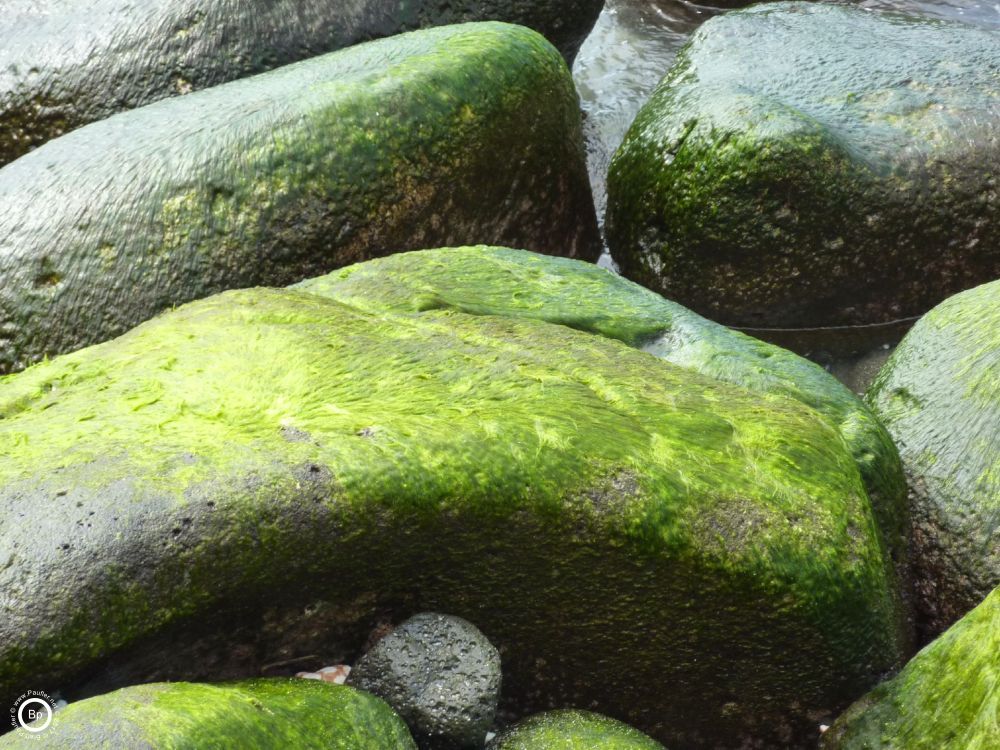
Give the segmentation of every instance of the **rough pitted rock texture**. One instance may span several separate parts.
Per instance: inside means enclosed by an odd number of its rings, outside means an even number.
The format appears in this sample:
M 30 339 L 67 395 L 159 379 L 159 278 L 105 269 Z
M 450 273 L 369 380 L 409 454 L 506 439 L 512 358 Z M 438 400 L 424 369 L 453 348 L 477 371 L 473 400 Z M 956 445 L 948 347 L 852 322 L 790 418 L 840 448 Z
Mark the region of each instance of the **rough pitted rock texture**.
M 841 435 L 855 457 L 891 551 L 902 569 L 906 566 L 906 539 L 905 484 L 898 454 L 889 435 L 861 400 L 819 366 L 790 352 L 712 322 L 632 282 L 592 264 L 507 248 L 479 246 L 402 253 L 352 266 L 302 283 L 298 287 L 371 311 L 417 312 L 424 310 L 451 309 L 474 315 L 495 315 L 542 320 L 616 339 L 684 368 L 758 393 L 789 396 L 815 409 Z
M 898 444 L 908 479 L 917 598 L 926 629 L 936 635 L 983 600 L 1000 582 L 1000 282 L 993 282 L 951 297 L 923 317 L 905 337 L 870 388 L 867 398 Z
M 490 20 L 521 24 L 542 32 L 570 62 L 601 11 L 601 0 L 459 0 L 447 3 L 442 0 L 342 0 L 334 3 L 317 0 L 247 2 L 240 0 L 77 0 L 7 0 L 0 25 L 0 117 L 0 166 L 46 141 L 94 121 L 165 98 L 207 88 L 372 39 L 424 27 Z
M 918 654 L 897 677 L 879 686 L 849 709 L 824 736 L 822 750 L 995 750 L 1000 744 L 1000 590 L 996 589 L 977 607 Z
M 74 703 L 55 713 L 48 728 L 33 734 L 21 729 L 0 737 L 0 747 L 4 750 L 47 748 L 54 750 L 174 750 L 180 748 L 243 748 L 257 750 L 417 750 L 405 725 L 382 700 L 355 689 L 310 681 L 285 679 L 216 684 L 167 683 L 140 685 Z
M 458 617 L 423 612 L 407 620 L 382 639 L 357 662 L 348 679 L 348 684 L 374 694 L 385 700 L 407 723 L 420 747 L 435 750 L 482 748 L 496 712 L 501 690 L 501 661 L 498 651 L 474 625 Z
M 569 71 L 556 50 L 535 32 L 508 24 L 485 23 L 431 29 L 364 44 L 267 73 L 117 115 L 60 137 L 0 170 L 0 371 L 19 369 L 40 358 L 111 338 L 168 307 L 223 290 L 263 284 L 286 284 L 367 258 L 407 249 L 485 240 L 596 260 L 600 247 L 583 150 L 578 101 Z
M 840 435 L 816 411 L 789 397 L 756 393 L 678 367 L 615 340 L 536 320 L 432 310 L 412 313 L 366 310 L 299 289 L 230 291 L 162 315 L 113 341 L 51 360 L 0 382 L 0 705 L 27 689 L 65 689 L 69 696 L 160 679 L 217 679 L 259 674 L 265 665 L 315 654 L 327 665 L 351 661 L 376 622 L 421 611 L 445 611 L 475 622 L 504 655 L 504 700 L 519 713 L 586 704 L 681 746 L 739 747 L 748 742 L 815 743 L 816 717 L 846 706 L 902 660 L 905 637 L 893 570 L 855 459 Z
M 585 711 L 571 710 L 559 710 L 536 715 L 503 732 L 488 744 L 487 750 L 663 750 L 663 746 L 628 725 L 601 715 Z
M 993 30 L 820 3 L 765 4 L 713 18 L 698 30 L 630 128 L 610 167 L 607 231 L 611 251 L 625 275 L 717 321 L 732 325 L 789 327 L 882 322 L 921 314 L 947 296 L 1000 275 L 999 203 L 994 176 L 1000 163 L 1000 99 L 997 95 L 1000 37 Z

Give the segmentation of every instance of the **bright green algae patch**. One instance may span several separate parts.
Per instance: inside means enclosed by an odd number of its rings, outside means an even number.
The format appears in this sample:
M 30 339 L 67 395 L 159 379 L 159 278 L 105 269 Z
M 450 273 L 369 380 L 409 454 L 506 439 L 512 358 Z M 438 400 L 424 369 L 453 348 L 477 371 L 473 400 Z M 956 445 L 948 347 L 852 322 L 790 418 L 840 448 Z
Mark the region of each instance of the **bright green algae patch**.
M 549 712 L 531 717 L 499 736 L 488 746 L 488 750 L 596 750 L 664 750 L 662 745 L 627 725 L 604 716 L 584 711 L 564 710 Z
M 897 677 L 881 685 L 847 711 L 831 728 L 823 745 L 824 750 L 940 750 L 946 748 L 966 750 L 992 750 L 1000 746 L 1000 650 L 1000 589 L 996 589 L 976 608 L 918 654 Z
M 50 142 L 0 170 L 0 372 L 16 370 L 42 358 L 113 338 L 168 307 L 230 288 L 291 283 L 363 259 L 406 249 L 478 241 L 513 244 L 535 250 L 595 259 L 601 250 L 584 158 L 577 94 L 563 58 L 541 35 L 527 29 L 497 22 L 431 29 L 364 44 L 203 91 L 151 104 L 79 129 Z
M 837 432 L 812 409 L 789 397 L 759 394 L 678 367 L 616 341 L 540 321 L 438 310 L 419 313 L 369 312 L 300 289 L 227 292 L 161 316 L 116 340 L 52 360 L 0 381 L 0 517 L 0 703 L 29 687 L 55 690 L 110 661 L 112 683 L 259 674 L 264 664 L 317 653 L 328 663 L 354 656 L 379 612 L 447 611 L 473 621 L 504 653 L 506 696 L 521 712 L 561 705 L 591 705 L 683 745 L 733 745 L 774 735 L 813 738 L 816 714 L 840 709 L 900 662 L 905 638 L 892 569 L 855 461 Z
M 161 683 L 130 687 L 68 705 L 53 716 L 50 728 L 34 735 L 20 730 L 0 738 L 0 748 L 50 748 L 88 750 L 110 750 L 124 748 L 135 750 L 203 750 L 209 748 L 252 748 L 256 750 L 311 750 L 316 747 L 332 750 L 417 750 L 405 724 L 381 699 L 353 688 L 300 679 L 257 680 L 219 684 Z
M 1000 583 L 1000 423 L 1000 282 L 989 283 L 951 297 L 924 316 L 905 337 L 870 388 L 867 398 L 898 444 L 909 481 L 917 591 L 926 626 L 936 634 L 966 613 Z
M 789 327 L 883 322 L 920 314 L 946 296 L 1000 275 L 999 203 L 992 182 L 1000 157 L 997 141 L 1000 130 L 1000 38 L 990 30 L 821 3 L 764 4 L 711 19 L 698 30 L 634 122 L 612 162 L 609 175 L 608 242 L 625 275 L 724 324 Z
M 300 283 L 297 288 L 335 298 L 362 310 L 405 312 L 451 309 L 475 315 L 498 315 L 542 320 L 616 339 L 684 368 L 760 393 L 785 395 L 811 406 L 841 434 L 857 461 L 876 512 L 896 558 L 905 563 L 905 484 L 897 451 L 885 429 L 857 397 L 817 365 L 790 352 L 718 325 L 628 280 L 590 264 L 513 249 L 479 246 L 403 253 L 355 265 Z

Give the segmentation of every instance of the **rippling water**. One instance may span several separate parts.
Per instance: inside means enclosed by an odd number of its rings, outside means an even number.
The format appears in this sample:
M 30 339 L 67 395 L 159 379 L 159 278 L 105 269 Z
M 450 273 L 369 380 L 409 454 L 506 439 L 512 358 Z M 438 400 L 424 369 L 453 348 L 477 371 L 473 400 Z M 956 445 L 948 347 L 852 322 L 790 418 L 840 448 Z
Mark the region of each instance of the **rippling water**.
M 602 223 L 606 204 L 606 176 L 610 158 L 620 144 L 629 125 L 692 32 L 706 20 L 727 10 L 676 0 L 607 0 L 603 13 L 579 53 L 573 71 L 584 112 L 590 176 L 599 218 Z M 855 390 L 863 390 L 883 360 L 905 332 L 908 326 L 891 325 L 883 327 L 818 331 L 802 336 L 752 330 L 753 335 L 771 340 L 815 359 Z M 946 2 L 942 0 L 864 0 L 855 4 L 875 10 L 889 10 L 1000 28 L 1000 2 L 973 0 Z M 605 267 L 617 268 L 607 251 L 599 263 Z

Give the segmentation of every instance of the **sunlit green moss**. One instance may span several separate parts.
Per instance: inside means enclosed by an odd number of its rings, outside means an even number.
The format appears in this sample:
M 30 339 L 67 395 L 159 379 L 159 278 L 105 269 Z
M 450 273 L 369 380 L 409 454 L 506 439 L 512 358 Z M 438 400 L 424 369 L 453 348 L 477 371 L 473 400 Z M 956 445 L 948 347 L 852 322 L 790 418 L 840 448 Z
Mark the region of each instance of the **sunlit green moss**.
M 257 750 L 304 750 L 323 747 L 332 750 L 408 750 L 416 747 L 404 723 L 380 698 L 348 687 L 307 680 L 277 679 L 218 684 L 162 683 L 131 687 L 71 704 L 54 715 L 50 727 L 36 734 L 19 731 L 0 737 L 1 748 L 52 748 L 82 750 L 116 750 L 141 747 L 156 750 L 224 748 L 253 748 Z

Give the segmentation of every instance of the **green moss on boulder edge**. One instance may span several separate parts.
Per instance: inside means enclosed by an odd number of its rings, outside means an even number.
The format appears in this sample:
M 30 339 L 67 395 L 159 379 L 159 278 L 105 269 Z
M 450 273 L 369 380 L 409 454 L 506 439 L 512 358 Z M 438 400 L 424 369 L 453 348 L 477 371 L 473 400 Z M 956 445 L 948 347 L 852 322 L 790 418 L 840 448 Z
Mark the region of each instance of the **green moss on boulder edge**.
M 287 4 L 278 2 L 243 4 L 229 0 L 147 0 L 138 5 L 124 0 L 43 0 L 14 3 L 0 20 L 0 38 L 5 38 L 0 60 L 0 166 L 75 128 L 161 99 L 217 85 L 379 37 L 391 36 L 405 30 L 473 21 L 502 21 L 527 26 L 543 33 L 570 61 L 601 11 L 601 0 L 459 0 L 450 3 L 437 0 L 359 0 L 333 3 L 322 0 L 299 0 L 291 13 Z
M 16 370 L 42 358 L 113 338 L 168 307 L 230 288 L 286 284 L 371 257 L 414 248 L 485 241 L 592 259 L 601 252 L 586 169 L 577 97 L 568 68 L 556 50 L 536 32 L 509 24 L 481 23 L 431 29 L 364 44 L 249 78 L 132 110 L 79 129 L 50 142 L 0 170 L 0 372 Z
M 348 687 L 301 679 L 257 680 L 226 684 L 159 683 L 130 687 L 75 703 L 55 713 L 49 728 L 35 735 L 19 730 L 0 738 L 1 748 L 52 748 L 80 750 L 110 750 L 120 748 L 151 750 L 174 750 L 178 748 L 253 748 L 257 750 L 305 750 L 315 748 L 334 750 L 417 750 L 404 722 L 379 698 Z
M 921 314 L 945 297 L 1000 274 L 1000 205 L 991 178 L 999 162 L 1000 107 L 994 74 L 1000 64 L 1000 38 L 989 29 L 823 3 L 767 3 L 711 19 L 698 30 L 634 122 L 610 164 L 607 240 L 623 274 L 725 324 L 755 327 L 801 327 L 879 323 Z
M 892 570 L 856 463 L 838 433 L 815 411 L 790 397 L 757 394 L 677 367 L 616 341 L 540 321 L 437 310 L 414 313 L 366 311 L 299 289 L 229 292 L 181 307 L 113 341 L 52 360 L 0 381 L 0 561 L 6 615 L 0 621 L 0 699 L 7 702 L 28 687 L 56 690 L 82 679 L 126 682 L 247 676 L 291 655 L 320 655 L 327 664 L 350 660 L 383 612 L 447 611 L 474 622 L 504 653 L 506 698 L 522 712 L 562 705 L 590 705 L 688 745 L 736 746 L 775 734 L 812 741 L 815 715 L 847 704 L 902 658 L 901 618 Z
M 918 603 L 928 632 L 936 635 L 975 606 L 1000 583 L 1000 399 L 1000 282 L 992 282 L 954 296 L 927 313 L 910 331 L 881 370 L 866 397 L 881 418 L 898 445 L 908 479 Z
M 831 728 L 824 739 L 823 750 L 940 750 L 947 748 L 966 750 L 992 750 L 1000 746 L 1000 667 L 997 658 L 1000 648 L 1000 589 L 996 589 L 978 606 L 918 654 L 897 677 L 881 685 L 849 709 Z
M 901 567 L 907 566 L 905 490 L 901 461 L 889 435 L 863 402 L 821 367 L 790 352 L 712 322 L 678 304 L 606 270 L 590 264 L 506 248 L 478 246 L 401 253 L 352 266 L 296 284 L 299 289 L 328 296 L 364 310 L 409 313 L 447 309 L 475 315 L 493 315 L 542 320 L 618 340 L 686 369 L 760 393 L 791 397 L 815 409 L 845 440 L 856 460 L 889 545 Z
M 488 750 L 596 750 L 664 750 L 663 746 L 628 725 L 595 713 L 575 710 L 561 710 L 537 715 L 521 722 L 513 728 L 501 734 L 489 744 Z

